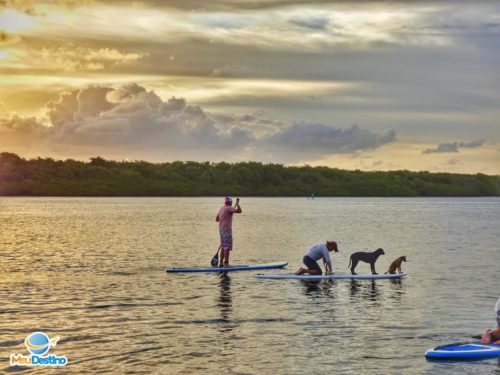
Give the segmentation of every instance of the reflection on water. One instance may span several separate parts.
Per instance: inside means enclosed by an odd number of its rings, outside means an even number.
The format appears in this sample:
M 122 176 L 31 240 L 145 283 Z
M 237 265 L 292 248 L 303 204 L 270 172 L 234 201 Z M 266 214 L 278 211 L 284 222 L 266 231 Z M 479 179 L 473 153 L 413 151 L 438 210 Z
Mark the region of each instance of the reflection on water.
M 257 280 L 252 273 L 166 275 L 164 267 L 205 266 L 219 240 L 213 216 L 220 206 L 220 199 L 203 198 L 0 198 L 0 373 L 22 371 L 8 366 L 9 353 L 27 353 L 23 343 L 27 335 L 38 330 L 62 338 L 54 352 L 69 357 L 68 373 L 116 373 L 293 374 L 374 374 L 397 373 L 428 374 L 500 374 L 498 359 L 469 363 L 428 363 L 422 355 L 426 349 L 451 342 L 464 341 L 491 326 L 493 307 L 498 297 L 498 275 L 499 253 L 500 199 L 377 199 L 316 199 L 246 198 L 245 211 L 234 223 L 236 249 L 231 259 L 241 264 L 289 261 L 290 268 L 273 272 L 293 272 L 301 263 L 304 249 L 332 237 L 342 242 L 342 252 L 335 254 L 335 269 L 346 273 L 351 252 L 368 250 L 371 243 L 381 244 L 388 256 L 379 260 L 383 269 L 402 252 L 413 260 L 405 265 L 406 279 L 305 282 L 294 280 Z
M 220 285 L 220 294 L 218 298 L 217 306 L 220 311 L 221 321 L 229 322 L 231 316 L 232 310 L 232 304 L 231 281 L 231 277 L 226 273 L 221 273 L 220 276 L 219 287 Z
M 376 301 L 380 295 L 380 292 L 377 287 L 377 280 L 351 280 L 350 295 L 353 299 L 354 297 L 358 298 L 361 297 L 369 300 Z
M 390 279 L 388 280 L 350 280 L 350 285 L 349 292 L 351 299 L 364 299 L 372 301 L 376 301 L 383 297 L 387 297 L 394 301 L 400 301 L 406 292 L 407 291 L 404 287 L 405 279 Z
M 313 298 L 322 297 L 331 298 L 335 298 L 334 291 L 333 289 L 335 285 L 335 280 L 316 281 L 312 281 L 300 280 L 304 287 L 304 291 L 305 295 Z
M 234 346 L 233 339 L 235 334 L 235 330 L 239 327 L 240 323 L 236 321 L 233 316 L 233 300 L 231 288 L 231 277 L 226 273 L 221 273 L 219 276 L 219 293 L 216 301 L 216 305 L 220 314 L 220 323 L 217 328 L 218 331 L 215 342 L 216 347 L 223 357 L 232 357 L 234 354 Z M 226 361 L 221 362 L 222 369 L 227 371 L 230 367 Z

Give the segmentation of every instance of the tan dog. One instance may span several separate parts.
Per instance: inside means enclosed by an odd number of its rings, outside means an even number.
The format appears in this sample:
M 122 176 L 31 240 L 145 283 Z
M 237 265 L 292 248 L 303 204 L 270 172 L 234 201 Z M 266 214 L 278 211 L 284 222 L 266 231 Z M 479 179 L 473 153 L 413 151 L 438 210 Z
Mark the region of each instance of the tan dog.
M 389 269 L 385 274 L 395 274 L 397 269 L 399 273 L 403 273 L 401 266 L 402 261 L 406 262 L 406 256 L 401 256 L 395 260 L 390 264 Z

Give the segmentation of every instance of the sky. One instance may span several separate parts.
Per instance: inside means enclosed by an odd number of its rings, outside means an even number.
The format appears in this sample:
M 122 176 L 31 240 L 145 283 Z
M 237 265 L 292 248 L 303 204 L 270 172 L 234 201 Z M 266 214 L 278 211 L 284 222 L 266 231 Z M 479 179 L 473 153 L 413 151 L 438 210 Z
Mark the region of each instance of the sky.
M 371 171 L 398 170 L 463 173 L 500 174 L 500 1 L 449 1 L 245 0 L 150 0 L 140 1 L 54 0 L 50 1 L 0 0 L 0 152 L 14 152 L 25 158 L 44 157 L 85 160 L 98 156 L 115 160 L 144 160 L 155 162 L 182 160 L 225 162 L 255 161 L 293 165 L 315 165 Z

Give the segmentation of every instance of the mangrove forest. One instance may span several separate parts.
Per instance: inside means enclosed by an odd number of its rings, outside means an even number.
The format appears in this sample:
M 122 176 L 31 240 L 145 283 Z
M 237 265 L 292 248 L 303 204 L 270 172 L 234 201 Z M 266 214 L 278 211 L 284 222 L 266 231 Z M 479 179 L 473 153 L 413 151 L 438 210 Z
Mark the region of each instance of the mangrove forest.
M 225 163 L 182 161 L 155 163 L 143 161 L 114 161 L 95 156 L 88 161 L 58 160 L 47 158 L 24 159 L 15 154 L 4 152 L 0 154 L 0 195 L 5 196 L 220 196 L 224 195 L 259 196 L 340 196 L 401 196 L 405 197 L 424 196 L 500 196 L 500 176 L 480 174 L 464 174 L 399 171 L 377 171 L 343 170 L 329 167 L 295 166 L 286 166 L 279 164 L 266 164 L 255 162 Z

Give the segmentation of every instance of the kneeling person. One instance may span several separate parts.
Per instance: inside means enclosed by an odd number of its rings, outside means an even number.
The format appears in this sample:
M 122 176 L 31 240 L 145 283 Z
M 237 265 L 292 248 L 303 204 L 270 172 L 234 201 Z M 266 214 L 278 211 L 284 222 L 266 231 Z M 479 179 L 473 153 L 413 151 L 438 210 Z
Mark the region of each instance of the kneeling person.
M 493 343 L 496 344 L 500 344 L 500 298 L 498 298 L 498 299 L 495 306 L 496 318 L 497 327 L 493 330 L 487 330 L 483 335 L 481 341 L 484 344 L 489 344 Z
M 326 269 L 326 274 L 332 274 L 332 263 L 330 257 L 329 252 L 333 251 L 338 252 L 338 247 L 336 241 L 327 241 L 326 244 L 319 244 L 314 246 L 309 249 L 308 253 L 304 256 L 303 261 L 307 268 L 300 267 L 295 273 L 297 275 L 307 274 L 314 275 L 322 275 L 322 270 L 317 262 L 319 259 L 323 259 Z

